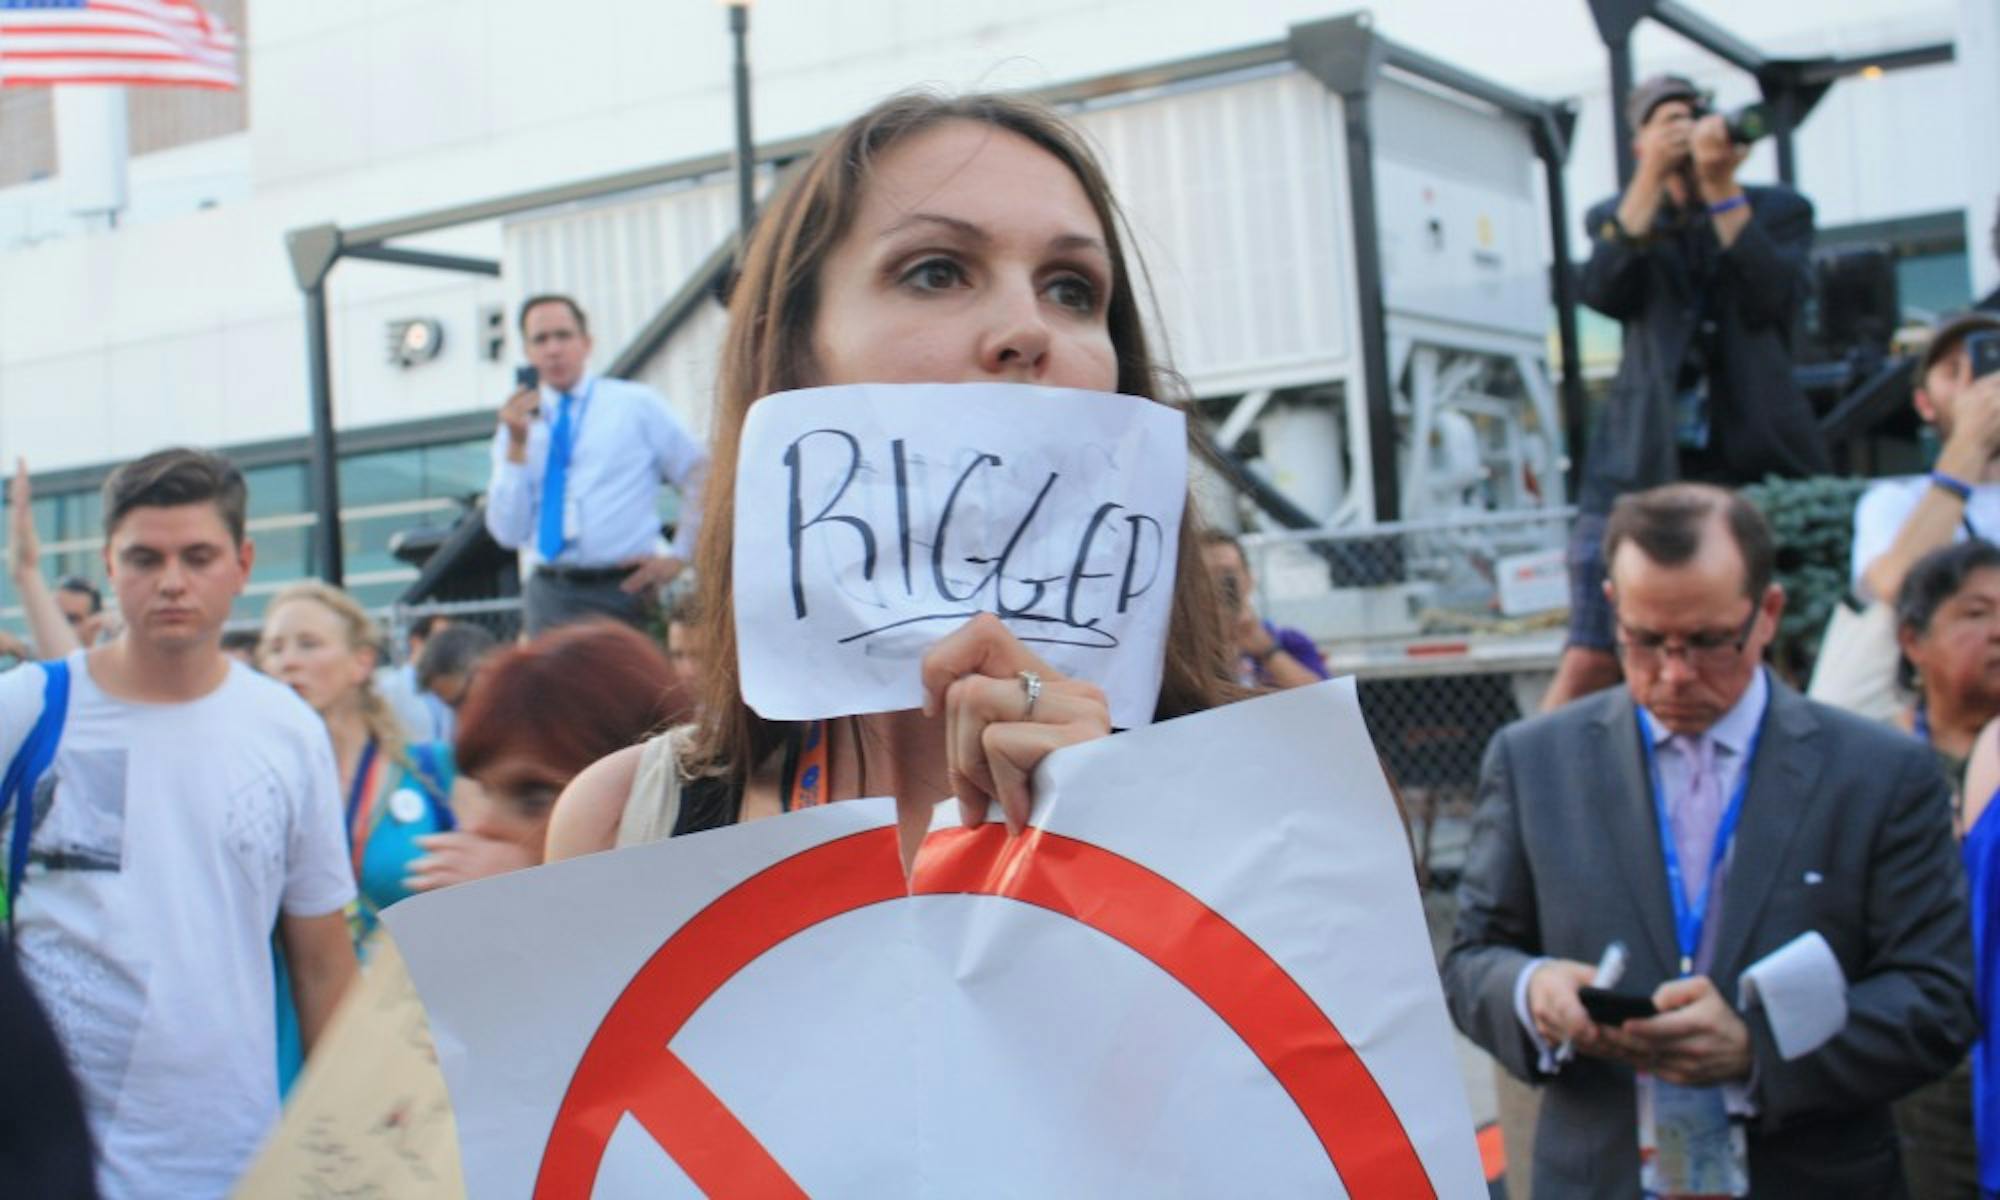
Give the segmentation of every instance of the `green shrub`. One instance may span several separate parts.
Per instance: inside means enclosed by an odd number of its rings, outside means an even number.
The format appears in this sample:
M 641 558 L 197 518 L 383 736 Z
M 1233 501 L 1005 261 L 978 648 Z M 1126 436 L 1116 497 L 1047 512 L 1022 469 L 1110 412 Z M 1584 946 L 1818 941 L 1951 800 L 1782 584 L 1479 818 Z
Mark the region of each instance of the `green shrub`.
M 1772 477 L 1740 491 L 1768 517 L 1775 533 L 1777 580 L 1784 587 L 1788 602 L 1770 655 L 1773 664 L 1781 674 L 1800 687 L 1808 680 L 1825 625 L 1848 588 L 1854 508 L 1870 480 L 1840 477 L 1822 477 L 1800 480 Z

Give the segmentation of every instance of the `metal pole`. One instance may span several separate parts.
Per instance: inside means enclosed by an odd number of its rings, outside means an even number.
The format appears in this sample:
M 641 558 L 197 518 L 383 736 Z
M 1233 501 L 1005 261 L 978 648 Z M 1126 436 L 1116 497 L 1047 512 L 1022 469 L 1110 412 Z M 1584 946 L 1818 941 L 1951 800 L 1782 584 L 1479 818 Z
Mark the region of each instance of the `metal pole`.
M 309 387 L 311 392 L 311 425 L 309 471 L 310 500 L 316 516 L 312 545 L 319 576 L 328 583 L 340 587 L 344 579 L 338 481 L 332 406 L 327 309 L 323 280 L 305 288 Z
M 1569 220 L 1564 173 L 1566 153 L 1558 139 L 1562 136 L 1552 117 L 1544 117 L 1536 139 L 1544 164 L 1553 252 L 1552 291 L 1557 314 L 1561 379 L 1560 394 L 1566 454 L 1570 468 L 1565 472 L 1566 496 L 1574 503 L 1580 484 L 1580 469 L 1587 437 L 1587 400 L 1582 381 L 1577 308 L 1578 300 L 1570 243 Z
M 1562 159 L 1552 153 L 1541 161 L 1548 181 L 1548 234 L 1556 262 L 1550 266 L 1556 299 L 1556 337 L 1562 358 L 1562 438 L 1571 469 L 1564 472 L 1564 493 L 1573 503 L 1583 475 L 1575 468 L 1582 463 L 1590 416 L 1584 395 L 1584 364 L 1576 330 L 1576 264 L 1570 260 L 1570 198 L 1562 180 Z
M 1387 336 L 1372 156 L 1373 148 L 1369 93 L 1359 90 L 1342 95 L 1351 204 L 1365 394 L 1361 399 L 1369 415 L 1369 458 L 1371 465 L 1373 523 L 1397 520 L 1400 504 L 1393 401 L 1387 363 Z
M 729 27 L 734 44 L 735 156 L 739 210 L 739 233 L 745 245 L 755 218 L 756 207 L 754 189 L 755 152 L 752 133 L 749 66 L 747 50 L 748 2 L 729 3 Z
M 1796 158 L 1794 132 L 1798 117 L 1798 94 L 1794 83 L 1787 81 L 1777 88 L 1772 107 L 1774 111 L 1774 136 L 1779 181 L 1788 187 L 1796 187 Z
M 1625 110 L 1626 100 L 1634 87 L 1632 50 L 1629 35 L 1607 41 L 1610 66 L 1610 103 L 1619 187 L 1621 191 L 1630 181 L 1636 169 L 1636 162 L 1632 144 L 1634 132 L 1628 122 Z

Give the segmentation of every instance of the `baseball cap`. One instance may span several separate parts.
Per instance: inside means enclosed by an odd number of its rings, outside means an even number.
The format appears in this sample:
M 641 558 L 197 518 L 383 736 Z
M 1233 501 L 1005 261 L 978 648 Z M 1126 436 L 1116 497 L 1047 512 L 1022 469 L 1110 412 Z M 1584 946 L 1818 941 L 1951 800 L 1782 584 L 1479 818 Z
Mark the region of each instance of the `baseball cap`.
M 1924 351 L 1918 374 L 1919 381 L 1934 366 L 1960 345 L 1968 334 L 1979 331 L 2000 331 L 2000 316 L 1973 311 L 1951 315 L 1938 323 Z
M 1668 74 L 1662 74 L 1649 77 L 1635 85 L 1626 98 L 1626 114 L 1630 127 L 1635 130 L 1642 126 L 1660 104 L 1670 100 L 1684 100 L 1698 108 L 1706 105 L 1706 94 L 1687 78 Z

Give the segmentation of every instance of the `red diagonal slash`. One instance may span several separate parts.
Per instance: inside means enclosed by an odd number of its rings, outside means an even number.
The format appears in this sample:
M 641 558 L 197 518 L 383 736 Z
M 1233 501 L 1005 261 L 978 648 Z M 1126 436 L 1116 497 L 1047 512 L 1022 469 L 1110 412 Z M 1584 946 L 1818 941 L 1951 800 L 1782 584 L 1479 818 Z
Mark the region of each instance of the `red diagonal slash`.
M 697 1009 L 744 966 L 796 934 L 827 919 L 911 895 L 967 894 L 1012 899 L 1069 917 L 1118 941 L 1153 962 L 1207 1004 L 1265 1064 L 1313 1129 L 1350 1195 L 1357 1197 L 1434 1197 L 1434 1191 L 1406 1131 L 1364 1063 L 1299 985 L 1249 937 L 1171 881 L 1100 846 L 1036 830 L 1010 841 L 1000 825 L 945 831 L 930 834 L 907 886 L 898 867 L 893 827 L 851 835 L 784 859 L 724 893 L 665 942 L 623 991 L 587 1048 L 556 1116 L 535 1187 L 536 1200 L 585 1200 L 591 1193 L 605 1148 L 622 1114 L 632 1113 L 698 1187 L 710 1196 L 797 1196 L 805 1193 L 715 1095 L 666 1046 Z

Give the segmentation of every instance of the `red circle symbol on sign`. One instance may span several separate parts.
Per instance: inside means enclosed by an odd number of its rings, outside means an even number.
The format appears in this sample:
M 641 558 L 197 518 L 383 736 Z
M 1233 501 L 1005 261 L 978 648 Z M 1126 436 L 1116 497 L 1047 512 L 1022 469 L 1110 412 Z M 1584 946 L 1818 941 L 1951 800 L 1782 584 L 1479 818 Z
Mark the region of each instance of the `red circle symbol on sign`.
M 929 835 L 908 884 L 901 872 L 893 826 L 839 838 L 774 864 L 717 898 L 661 945 L 624 989 L 584 1052 L 554 1121 L 535 1185 L 535 1200 L 587 1200 L 616 1124 L 629 1112 L 697 1186 L 710 1196 L 804 1196 L 804 1191 L 668 1045 L 679 1030 L 722 985 L 759 956 L 818 923 L 867 907 L 920 895 L 984 895 L 1031 904 L 1077 921 L 1133 949 L 1188 989 L 1229 1026 L 1283 1087 L 1314 1132 L 1350 1196 L 1431 1197 L 1435 1192 L 1407 1133 L 1365 1064 L 1303 989 L 1255 942 L 1171 881 L 1102 847 L 1038 830 L 1009 840 L 1002 825 L 943 831 Z

